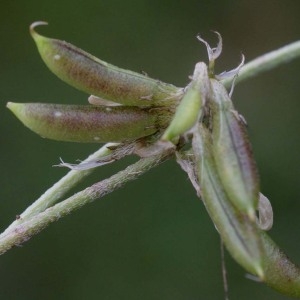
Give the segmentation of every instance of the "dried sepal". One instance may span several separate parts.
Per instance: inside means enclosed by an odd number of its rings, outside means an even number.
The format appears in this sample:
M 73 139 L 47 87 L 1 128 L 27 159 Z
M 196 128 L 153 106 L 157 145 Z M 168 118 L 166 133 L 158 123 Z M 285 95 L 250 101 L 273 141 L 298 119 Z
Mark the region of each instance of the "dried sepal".
M 211 48 L 211 47 L 208 42 L 203 39 L 202 39 L 200 35 L 197 36 L 197 39 L 201 42 L 205 44 L 207 50 L 209 61 L 209 69 L 210 75 L 213 75 L 214 71 L 214 68 L 215 60 L 221 55 L 222 51 L 222 37 L 218 32 L 214 31 L 213 32 L 217 35 L 218 39 L 218 42 L 217 47 Z
M 201 189 L 198 181 L 198 177 L 196 175 L 195 161 L 194 156 L 192 150 L 187 150 L 189 151 L 177 151 L 176 154 L 176 160 L 182 169 L 182 170 L 186 172 L 193 186 L 197 193 L 197 197 L 201 197 Z
M 91 94 L 88 98 L 88 100 L 89 104 L 99 106 L 120 106 L 121 104 L 111 101 L 105 99 L 92 95 Z
M 42 36 L 35 31 L 35 28 L 40 25 L 48 25 L 44 22 L 35 22 L 30 27 L 30 32 L 36 44 L 42 59 L 51 71 L 62 80 L 74 87 L 87 93 L 102 98 L 125 105 L 144 106 L 170 105 L 170 103 L 176 103 L 181 96 L 182 90 L 170 84 L 164 83 L 141 74 L 119 68 L 103 61 L 67 42 Z
M 134 140 L 133 142 L 123 143 L 110 143 L 106 144 L 107 152 L 107 154 L 100 158 L 96 160 L 92 160 L 87 162 L 81 162 L 77 164 L 66 163 L 61 159 L 60 158 L 61 162 L 59 165 L 55 165 L 55 166 L 60 167 L 64 167 L 68 168 L 72 170 L 80 170 L 78 171 L 86 170 L 106 165 L 117 161 L 128 155 L 129 155 L 133 154 L 136 146 L 136 142 Z
M 258 216 L 257 223 L 261 230 L 267 231 L 271 229 L 273 225 L 273 211 L 272 206 L 268 198 L 261 193 L 259 195 L 258 212 Z

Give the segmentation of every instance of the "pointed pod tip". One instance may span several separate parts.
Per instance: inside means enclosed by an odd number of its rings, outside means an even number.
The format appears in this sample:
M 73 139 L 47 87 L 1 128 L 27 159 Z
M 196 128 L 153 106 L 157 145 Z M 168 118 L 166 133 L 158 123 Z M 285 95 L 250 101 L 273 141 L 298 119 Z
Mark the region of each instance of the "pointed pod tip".
M 18 119 L 23 123 L 24 123 L 25 118 L 26 118 L 24 113 L 25 105 L 26 104 L 20 103 L 8 102 L 6 105 L 6 106 L 17 118 Z
M 17 116 L 18 116 L 18 113 L 23 106 L 23 104 L 21 103 L 8 102 L 6 105 L 6 107 L 10 110 Z
M 11 110 L 13 110 L 13 108 L 16 104 L 17 103 L 11 102 L 7 102 L 6 107 Z
M 265 282 L 266 277 L 265 274 L 263 267 L 261 262 L 257 261 L 253 264 L 251 272 L 250 270 L 246 268 L 247 271 L 250 271 L 250 273 L 246 274 L 246 277 L 249 279 L 251 279 L 257 282 Z
M 33 23 L 32 23 L 29 28 L 30 28 L 30 34 L 33 36 L 31 37 L 38 36 L 38 34 L 35 30 L 36 27 L 42 25 L 48 25 L 48 22 L 42 21 L 37 21 Z
M 265 278 L 265 274 L 263 269 L 260 265 L 256 267 L 256 269 L 257 275 L 262 282 L 264 282 Z

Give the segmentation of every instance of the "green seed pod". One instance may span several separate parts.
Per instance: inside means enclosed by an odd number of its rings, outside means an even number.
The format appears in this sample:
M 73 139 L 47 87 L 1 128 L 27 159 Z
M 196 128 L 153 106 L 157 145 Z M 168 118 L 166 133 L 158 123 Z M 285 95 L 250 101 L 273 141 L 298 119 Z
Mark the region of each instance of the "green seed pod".
M 60 141 L 83 142 L 121 142 L 136 139 L 153 134 L 158 131 L 159 121 L 158 114 L 150 109 L 144 109 L 136 107 L 131 107 L 119 106 L 113 107 L 74 105 L 45 104 L 39 103 L 15 103 L 9 102 L 7 106 L 20 120 L 26 126 L 30 129 L 43 137 Z
M 50 70 L 63 81 L 80 90 L 99 97 L 125 105 L 140 106 L 168 105 L 171 103 L 176 103 L 182 94 L 182 90 L 170 84 L 165 83 L 131 71 L 118 68 L 103 61 L 64 41 L 48 38 L 41 35 L 35 31 L 35 27 L 41 25 L 48 25 L 44 22 L 35 22 L 30 27 L 30 32 L 36 44 L 42 58 Z
M 227 249 L 234 259 L 249 272 L 263 279 L 264 275 L 262 261 L 264 254 L 262 243 L 260 235 L 260 231 L 255 223 L 246 215 L 242 213 L 234 207 L 223 186 L 217 170 L 211 147 L 212 142 L 210 132 L 201 125 L 194 132 L 192 144 L 195 157 L 195 169 L 201 189 L 201 196 L 207 210 Z
M 203 63 L 197 63 L 194 72 L 192 80 L 188 87 L 186 92 L 176 110 L 174 117 L 162 137 L 162 140 L 171 141 L 175 141 L 176 143 L 176 138 L 183 134 L 192 128 L 197 122 L 200 118 L 202 113 L 202 108 L 205 103 L 205 99 L 210 88 L 210 84 L 208 75 L 207 70 L 207 66 Z
M 300 298 L 300 271 L 299 266 L 295 265 L 288 257 L 275 243 L 265 232 L 261 232 L 263 243 L 264 249 L 266 254 L 263 261 L 264 266 L 265 278 L 265 283 L 272 288 L 285 295 L 295 298 Z
M 223 85 L 216 80 L 212 79 L 213 96 L 211 97 L 212 119 L 212 128 L 213 148 L 217 169 L 224 187 L 228 195 L 234 206 L 242 212 L 246 213 L 254 220 L 259 197 L 259 182 L 258 173 L 249 140 L 247 134 L 244 122 L 235 110 L 226 90 Z

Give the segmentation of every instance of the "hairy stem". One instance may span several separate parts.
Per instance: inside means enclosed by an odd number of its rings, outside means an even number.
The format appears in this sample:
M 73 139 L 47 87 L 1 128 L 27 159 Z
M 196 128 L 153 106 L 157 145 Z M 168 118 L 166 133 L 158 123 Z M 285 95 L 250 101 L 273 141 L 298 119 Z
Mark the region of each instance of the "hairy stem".
M 300 40 L 292 43 L 258 57 L 243 66 L 240 71 L 237 80 L 236 78 L 236 83 L 243 81 L 255 76 L 259 75 L 259 74 L 277 67 L 282 64 L 289 62 L 296 58 L 300 57 Z M 232 81 L 232 78 L 229 78 L 222 81 L 223 84 L 227 87 L 229 87 Z
M 72 170 L 70 171 L 42 195 L 33 203 L 20 215 L 18 219 L 13 222 L 4 232 L 3 235 L 12 228 L 28 220 L 33 216 L 43 211 L 54 204 L 59 200 L 70 190 L 86 177 L 92 173 L 96 169 L 92 168 L 86 170 L 80 171 Z M 93 161 L 95 161 L 103 157 L 108 155 L 112 152 L 108 147 L 120 145 L 116 143 L 109 143 L 106 144 L 82 162 L 82 164 Z
M 84 190 L 53 206 L 48 208 L 44 211 L 35 215 L 29 219 L 20 224 L 15 226 L 1 235 L 0 238 L 0 254 L 4 253 L 14 246 L 19 245 L 28 240 L 53 222 L 69 214 L 75 210 L 104 196 L 121 187 L 128 182 L 136 179 L 143 174 L 164 161 L 173 154 L 171 151 L 165 151 L 161 154 L 147 158 L 141 159 L 137 162 L 107 179 L 101 181 L 89 187 Z

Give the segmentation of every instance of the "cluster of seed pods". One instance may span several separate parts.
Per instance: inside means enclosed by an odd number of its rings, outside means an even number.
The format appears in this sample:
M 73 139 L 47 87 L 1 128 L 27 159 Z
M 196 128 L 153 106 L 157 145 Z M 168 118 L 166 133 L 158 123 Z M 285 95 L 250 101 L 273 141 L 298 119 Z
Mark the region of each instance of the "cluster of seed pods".
M 174 137 L 189 132 L 193 135 L 192 146 L 194 154 L 195 172 L 199 184 L 201 197 L 224 243 L 231 254 L 246 270 L 262 279 L 264 278 L 263 265 L 263 247 L 259 238 L 258 227 L 256 223 L 256 211 L 258 207 L 259 195 L 259 183 L 258 174 L 243 120 L 235 110 L 226 90 L 220 82 L 208 76 L 207 66 L 203 63 L 197 63 L 192 79 L 182 100 L 177 109 L 173 119 L 161 138 L 174 141 Z M 201 108 L 195 113 L 194 108 Z
M 35 26 L 47 24 L 43 22 L 36 22 L 31 25 L 30 32 L 35 42 L 43 60 L 50 70 L 62 80 L 76 88 L 92 95 L 89 103 L 97 105 L 58 105 L 43 103 L 8 103 L 8 108 L 29 128 L 43 137 L 62 141 L 83 142 L 121 142 L 128 141 L 151 135 L 166 127 L 171 116 L 170 108 L 176 104 L 182 96 L 183 90 L 174 86 L 131 71 L 118 68 L 103 61 L 66 42 L 42 36 L 35 31 Z
M 178 106 L 173 119 L 163 135 L 163 140 L 176 141 L 176 135 L 192 134 L 192 150 L 187 152 L 189 159 L 179 163 L 188 174 L 203 202 L 222 240 L 230 254 L 243 268 L 256 277 L 281 293 L 294 297 L 300 297 L 300 269 L 290 261 L 287 257 L 268 236 L 265 231 L 271 229 L 273 222 L 273 216 L 272 207 L 268 199 L 260 193 L 258 172 L 248 137 L 244 118 L 235 110 L 229 95 L 223 85 L 216 79 L 211 68 L 202 63 L 197 63 L 191 83 L 186 89 L 186 93 Z M 221 41 L 216 49 L 211 49 L 207 43 L 209 58 L 213 60 L 217 58 L 220 53 Z M 197 114 L 182 105 L 192 108 L 201 107 Z M 198 91 L 193 97 L 190 91 L 196 87 Z M 214 66 L 214 61 L 210 62 L 209 66 Z M 258 219 L 255 215 L 258 210 Z M 222 77 L 227 75 L 222 73 Z
M 262 230 L 270 229 L 272 222 L 272 209 L 269 202 L 260 192 L 258 173 L 243 118 L 236 111 L 226 90 L 213 74 L 214 61 L 221 52 L 222 44 L 212 50 L 206 42 L 210 61 L 209 68 L 203 63 L 197 63 L 190 84 L 184 89 L 176 87 L 134 72 L 118 68 L 99 59 L 68 43 L 58 40 L 44 37 L 35 31 L 36 25 L 44 25 L 44 22 L 36 22 L 30 26 L 30 31 L 42 58 L 50 70 L 62 80 L 75 87 L 92 95 L 89 99 L 90 105 L 66 105 L 35 103 L 8 103 L 8 108 L 30 129 L 44 137 L 62 141 L 81 142 L 127 142 L 154 136 L 154 142 L 159 146 L 172 143 L 176 146 L 181 136 L 186 141 L 192 140 L 191 152 L 193 157 L 192 170 L 194 184 L 199 185 L 200 196 L 226 247 L 234 259 L 249 272 L 279 291 L 294 296 L 300 296 L 300 272 L 281 252 Z M 285 263 L 278 265 L 275 257 L 282 257 Z M 255 217 L 258 209 L 260 213 L 259 220 Z

